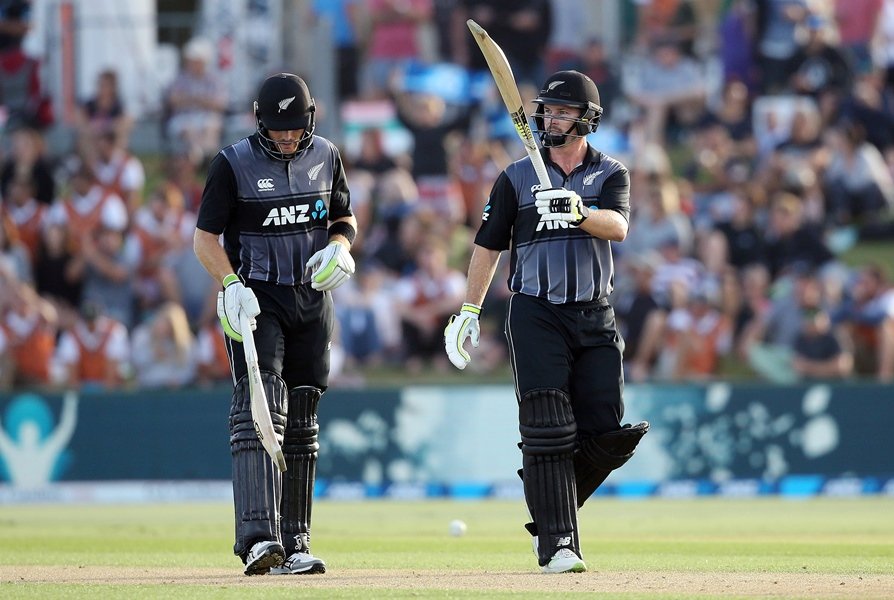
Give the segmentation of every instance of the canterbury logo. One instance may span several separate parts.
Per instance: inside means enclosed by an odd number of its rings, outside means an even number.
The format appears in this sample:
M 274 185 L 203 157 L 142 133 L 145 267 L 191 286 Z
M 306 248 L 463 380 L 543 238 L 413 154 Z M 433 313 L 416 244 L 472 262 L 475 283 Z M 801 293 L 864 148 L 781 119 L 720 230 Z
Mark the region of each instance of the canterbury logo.
M 291 96 L 293 97 L 286 98 L 278 102 L 278 106 L 279 108 L 278 112 L 281 112 L 287 109 L 291 103 L 295 100 L 296 96 Z
M 317 178 L 321 170 L 324 165 L 324 161 L 307 170 L 307 174 L 310 181 L 315 181 Z
M 548 84 L 547 89 L 550 91 L 554 90 L 557 87 L 565 83 L 564 81 L 555 81 Z
M 274 185 L 273 180 L 269 178 L 264 178 L 266 179 L 261 179 L 257 180 L 257 189 L 260 191 L 274 191 Z

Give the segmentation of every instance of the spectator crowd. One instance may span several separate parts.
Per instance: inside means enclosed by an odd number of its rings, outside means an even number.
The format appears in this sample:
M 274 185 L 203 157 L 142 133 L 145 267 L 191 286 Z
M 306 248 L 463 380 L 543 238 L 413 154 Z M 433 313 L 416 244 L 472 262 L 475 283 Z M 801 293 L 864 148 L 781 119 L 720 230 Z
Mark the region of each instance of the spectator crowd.
M 338 323 L 332 375 L 361 374 L 379 368 L 448 371 L 441 337 L 449 315 L 463 300 L 469 241 L 480 223 L 490 187 L 501 169 L 524 154 L 464 21 L 472 17 L 503 47 L 526 101 L 533 100 L 543 79 L 556 69 L 580 69 L 598 84 L 605 113 L 591 144 L 629 165 L 631 181 L 631 228 L 627 240 L 614 246 L 617 262 L 614 301 L 626 343 L 625 365 L 628 381 L 694 381 L 753 376 L 775 382 L 856 377 L 894 381 L 894 288 L 889 281 L 894 226 L 894 0 L 619 0 L 627 27 L 617 52 L 591 33 L 583 0 L 317 0 L 312 16 L 331 22 L 337 66 L 337 99 L 341 107 L 385 107 L 386 119 L 360 127 L 357 145 L 342 150 L 359 227 L 354 252 L 357 276 L 334 292 Z M 225 140 L 226 93 L 214 69 L 214 45 L 198 37 L 184 46 L 181 71 L 165 95 L 162 129 L 166 143 L 161 157 L 140 157 L 129 151 L 134 122 L 121 98 L 114 68 L 98 75 L 94 96 L 81 100 L 72 125 L 73 147 L 55 148 L 46 133 L 54 123 L 33 62 L 20 48 L 28 26 L 28 2 L 0 2 L 0 102 L 4 124 L 0 157 L 0 386 L 176 387 L 229 380 L 230 375 L 215 305 L 218 284 L 206 275 L 191 251 L 204 167 Z M 482 312 L 482 341 L 471 367 L 485 373 L 507 368 L 503 328 L 508 252 Z M 846 258 L 859 248 L 881 248 L 876 259 L 856 264 Z M 410 139 L 405 149 L 393 150 L 395 129 Z M 315 73 L 301 73 L 313 91 Z M 338 108 L 322 107 L 332 119 Z

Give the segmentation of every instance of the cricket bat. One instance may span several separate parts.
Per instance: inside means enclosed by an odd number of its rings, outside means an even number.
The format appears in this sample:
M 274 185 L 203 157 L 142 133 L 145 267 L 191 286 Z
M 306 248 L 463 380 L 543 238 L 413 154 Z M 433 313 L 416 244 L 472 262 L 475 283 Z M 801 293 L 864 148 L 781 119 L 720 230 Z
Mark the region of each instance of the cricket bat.
M 248 317 L 240 311 L 240 331 L 243 337 L 243 347 L 248 375 L 251 412 L 255 430 L 263 447 L 272 458 L 281 472 L 285 472 L 287 468 L 282 450 L 275 433 L 263 384 L 260 375 L 258 355 Z
M 467 25 L 485 58 L 493 78 L 512 119 L 516 131 L 524 146 L 534 168 L 542 190 L 548 189 L 552 187 L 546 166 L 539 152 L 539 148 L 529 124 L 517 86 L 509 64 L 502 50 L 492 39 L 484 29 L 473 20 L 469 18 Z

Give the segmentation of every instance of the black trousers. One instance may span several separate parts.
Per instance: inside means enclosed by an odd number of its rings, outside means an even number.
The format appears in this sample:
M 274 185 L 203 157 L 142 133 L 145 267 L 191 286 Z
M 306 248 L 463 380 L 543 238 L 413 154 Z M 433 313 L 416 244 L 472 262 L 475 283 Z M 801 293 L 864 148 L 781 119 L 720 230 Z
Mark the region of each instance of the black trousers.
M 509 299 L 505 330 L 516 387 L 518 401 L 529 391 L 544 388 L 559 389 L 569 393 L 579 435 L 591 436 L 619 429 L 624 410 L 622 358 L 624 342 L 616 326 L 614 311 L 607 301 L 555 305 L 544 299 L 515 293 Z
M 308 285 L 284 286 L 249 279 L 247 284 L 257 296 L 261 312 L 257 319 L 257 327 L 254 338 L 258 353 L 260 370 L 273 372 L 282 377 L 288 389 L 300 386 L 313 386 L 323 391 L 327 390 L 330 366 L 330 346 L 334 325 L 334 313 L 331 293 L 318 292 Z M 226 338 L 235 383 L 247 372 L 242 345 Z

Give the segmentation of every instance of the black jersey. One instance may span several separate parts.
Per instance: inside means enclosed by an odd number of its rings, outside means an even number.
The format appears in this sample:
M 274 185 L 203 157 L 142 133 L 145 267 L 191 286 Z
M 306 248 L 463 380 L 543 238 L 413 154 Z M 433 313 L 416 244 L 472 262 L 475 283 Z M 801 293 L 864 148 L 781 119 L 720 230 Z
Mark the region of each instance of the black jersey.
M 309 282 L 310 274 L 305 272 L 305 264 L 310 257 L 328 243 L 328 221 L 351 215 L 350 196 L 340 155 L 333 143 L 316 135 L 308 148 L 291 161 L 274 160 L 264 152 L 256 133 L 222 149 L 212 161 L 198 214 L 197 228 L 213 234 L 224 233 L 224 248 L 235 272 L 245 278 L 287 285 Z
M 540 187 L 530 158 L 526 157 L 508 166 L 499 176 L 491 191 L 475 241 L 477 245 L 493 250 L 511 249 L 510 275 L 507 283 L 511 291 L 547 299 L 551 303 L 585 302 L 607 298 L 612 293 L 614 270 L 610 242 L 593 236 L 564 222 L 541 221 L 535 205 L 534 193 Z M 629 173 L 622 163 L 590 147 L 582 163 L 565 178 L 560 168 L 549 160 L 547 152 L 542 152 L 553 185 L 576 191 L 590 210 L 614 210 L 629 220 Z

